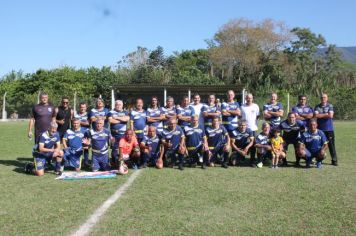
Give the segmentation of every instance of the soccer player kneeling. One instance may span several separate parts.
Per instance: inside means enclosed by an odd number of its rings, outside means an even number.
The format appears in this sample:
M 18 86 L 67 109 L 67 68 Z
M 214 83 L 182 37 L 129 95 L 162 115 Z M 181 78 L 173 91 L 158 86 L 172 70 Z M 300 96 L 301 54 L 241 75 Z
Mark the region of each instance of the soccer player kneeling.
M 212 121 L 212 126 L 206 128 L 206 132 L 208 147 L 209 151 L 204 155 L 207 155 L 208 162 L 210 166 L 214 166 L 214 164 L 218 159 L 218 155 L 222 158 L 221 162 L 223 168 L 228 168 L 229 155 L 230 147 L 230 139 L 227 131 L 224 126 L 220 124 L 220 118 L 218 117 L 214 117 Z
M 177 125 L 177 121 L 176 119 L 172 119 L 168 121 L 168 125 L 167 129 L 164 129 L 162 133 L 162 144 L 164 147 L 164 166 L 168 166 L 173 168 L 176 162 L 176 155 L 178 155 L 179 161 L 179 169 L 182 170 L 184 169 L 184 155 L 186 152 L 185 141 L 185 137 L 182 129 L 178 126 Z
M 297 152 L 298 157 L 303 159 L 306 160 L 306 167 L 309 168 L 312 160 L 312 158 L 316 158 L 317 162 L 317 168 L 321 168 L 322 166 L 322 161 L 325 159 L 326 155 L 326 150 L 328 146 L 328 142 L 326 137 L 323 131 L 317 129 L 317 123 L 316 119 L 311 119 L 309 125 L 309 130 L 301 134 L 301 136 L 298 147 Z
M 73 125 L 72 129 L 68 129 L 65 133 L 63 138 L 64 154 L 63 158 L 64 160 L 64 166 L 67 167 L 71 167 L 75 168 L 76 171 L 80 171 L 81 167 L 81 157 L 83 153 L 83 144 L 89 144 L 89 141 L 85 136 L 87 129 L 83 127 L 80 126 L 81 122 L 80 118 L 74 118 L 72 124 Z
M 203 126 L 199 125 L 199 117 L 200 116 L 196 115 L 191 117 L 191 126 L 188 126 L 184 127 L 184 129 L 186 140 L 186 147 L 189 164 L 191 167 L 195 167 L 198 161 L 199 162 L 201 163 L 201 168 L 205 170 L 208 163 L 208 160 L 207 155 L 204 154 L 208 151 L 208 146 L 206 137 Z
M 34 166 L 32 163 L 28 163 L 25 167 L 26 173 L 32 173 L 38 176 L 44 175 L 44 171 L 46 162 L 50 163 L 53 158 L 56 162 L 55 171 L 57 172 L 55 173 L 60 175 L 61 163 L 63 155 L 63 151 L 60 148 L 60 138 L 57 129 L 58 126 L 56 122 L 51 122 L 49 129 L 40 136 L 39 143 L 33 152 L 34 162 Z
M 120 168 L 124 162 L 130 163 L 128 164 L 134 169 L 138 169 L 138 165 L 140 160 L 140 151 L 138 142 L 135 136 L 134 135 L 134 131 L 128 129 L 125 133 L 124 137 L 120 139 L 118 147 L 119 147 L 119 161 L 120 163 L 119 168 Z
M 161 145 L 161 141 L 159 136 L 158 136 L 156 131 L 156 127 L 152 125 L 148 127 L 148 134 L 144 136 L 143 140 L 141 141 L 140 145 L 142 152 L 142 156 L 143 158 L 141 167 L 145 169 L 147 166 L 155 166 L 159 169 L 163 168 L 163 146 Z

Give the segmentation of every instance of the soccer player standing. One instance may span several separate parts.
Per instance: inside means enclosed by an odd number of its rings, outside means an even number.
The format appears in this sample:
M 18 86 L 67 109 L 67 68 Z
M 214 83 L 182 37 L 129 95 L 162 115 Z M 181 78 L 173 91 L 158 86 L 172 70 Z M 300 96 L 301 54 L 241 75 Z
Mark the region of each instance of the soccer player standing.
M 39 96 L 40 102 L 40 103 L 36 105 L 32 108 L 31 117 L 29 121 L 28 136 L 30 139 L 33 135 L 32 131 L 33 123 L 35 127 L 35 139 L 34 139 L 36 144 L 38 143 L 42 133 L 46 132 L 50 126 L 51 121 L 55 121 L 55 117 L 56 115 L 54 106 L 50 105 L 48 101 L 48 94 L 44 92 L 41 92 Z
M 92 125 L 92 129 L 95 129 L 96 127 L 96 121 L 99 119 L 103 119 L 104 121 L 104 126 L 105 128 L 109 128 L 109 126 L 107 118 L 109 111 L 104 105 L 104 100 L 101 98 L 97 98 L 96 101 L 96 107 L 91 109 L 88 116 Z
M 278 97 L 276 93 L 272 93 L 271 95 L 270 102 L 264 105 L 263 108 L 263 112 L 265 120 L 269 122 L 270 124 L 271 129 L 273 129 L 279 126 L 281 119 L 284 113 L 283 106 L 280 102 L 277 101 Z
M 144 134 L 146 130 L 147 120 L 147 116 L 146 112 L 143 108 L 143 101 L 141 98 L 137 98 L 136 100 L 136 104 L 135 109 L 133 109 L 130 113 L 130 120 L 131 126 L 130 124 L 131 130 L 133 130 L 136 135 L 136 136 L 138 143 L 140 143 L 144 137 Z
M 90 128 L 90 124 L 87 111 L 87 105 L 85 102 L 81 102 L 79 105 L 79 112 L 77 115 L 77 116 L 80 120 L 80 124 L 82 128 L 85 128 L 87 133 L 89 132 Z M 84 144 L 83 147 L 84 164 L 87 166 L 90 166 L 89 159 L 89 146 Z
M 208 98 L 208 104 L 202 108 L 202 111 L 204 119 L 204 126 L 207 127 L 212 125 L 212 121 L 214 117 L 220 117 L 221 115 L 221 111 L 217 104 L 216 103 L 216 98 L 215 94 L 210 94 Z
M 111 134 L 115 139 L 115 140 L 112 144 L 111 162 L 113 166 L 118 164 L 118 144 L 120 140 L 124 135 L 127 129 L 127 124 L 129 120 L 129 116 L 127 111 L 123 109 L 123 102 L 120 100 L 116 100 L 115 103 L 115 108 L 108 113 L 108 120 L 110 124 L 110 128 Z
M 222 123 L 231 136 L 232 131 L 236 129 L 238 125 L 238 118 L 241 114 L 239 103 L 234 100 L 235 98 L 235 94 L 233 90 L 229 90 L 227 93 L 227 102 L 222 103 L 222 108 L 221 106 L 222 114 Z
M 183 130 L 185 126 L 190 126 L 191 117 L 196 114 L 195 113 L 194 108 L 190 105 L 189 104 L 189 100 L 188 96 L 184 96 L 182 99 L 181 104 L 181 106 L 177 108 L 177 112 L 178 124 Z
M 313 118 L 314 113 L 312 108 L 307 104 L 307 97 L 304 95 L 299 95 L 298 98 L 299 102 L 297 105 L 292 108 L 292 112 L 295 113 L 297 122 L 298 120 L 301 121 L 303 123 L 304 127 L 309 127 L 309 121 L 312 117 Z
M 162 121 L 165 117 L 164 113 L 160 107 L 158 105 L 158 98 L 155 96 L 154 95 L 151 99 L 151 104 L 149 108 L 147 108 L 147 125 L 149 126 L 153 126 L 156 128 L 156 132 L 160 134 L 163 130 L 163 125 Z
M 318 128 L 323 131 L 326 136 L 328 140 L 328 144 L 329 150 L 332 160 L 332 165 L 336 166 L 338 165 L 338 161 L 337 156 L 335 145 L 335 138 L 333 122 L 334 113 L 334 109 L 333 105 L 328 102 L 328 96 L 325 92 L 321 96 L 321 103 L 315 107 L 314 112 L 316 119 L 317 117 Z
M 166 101 L 166 106 L 164 107 L 162 107 L 162 113 L 164 114 L 163 123 L 163 127 L 166 128 L 167 128 L 167 124 L 170 119 L 176 119 L 177 117 L 177 111 L 174 102 L 174 98 L 169 96 Z

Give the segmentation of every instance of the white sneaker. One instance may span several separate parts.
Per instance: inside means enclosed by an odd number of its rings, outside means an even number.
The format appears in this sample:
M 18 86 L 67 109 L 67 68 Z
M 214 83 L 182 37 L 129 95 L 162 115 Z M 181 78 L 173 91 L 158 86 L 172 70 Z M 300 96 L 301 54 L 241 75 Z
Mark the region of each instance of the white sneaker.
M 257 165 L 258 168 L 262 168 L 263 167 L 263 163 L 261 162 L 260 161 Z

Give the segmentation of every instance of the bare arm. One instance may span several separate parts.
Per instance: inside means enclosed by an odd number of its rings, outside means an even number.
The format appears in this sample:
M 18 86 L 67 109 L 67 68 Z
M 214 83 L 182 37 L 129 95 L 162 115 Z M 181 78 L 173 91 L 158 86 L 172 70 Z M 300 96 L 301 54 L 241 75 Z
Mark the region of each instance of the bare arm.
M 33 134 L 32 132 L 32 128 L 35 121 L 34 118 L 30 118 L 29 122 L 28 131 L 28 137 L 31 138 Z
M 43 143 L 39 143 L 39 151 L 42 152 L 53 152 L 56 150 L 54 148 L 48 149 L 50 148 L 45 148 Z

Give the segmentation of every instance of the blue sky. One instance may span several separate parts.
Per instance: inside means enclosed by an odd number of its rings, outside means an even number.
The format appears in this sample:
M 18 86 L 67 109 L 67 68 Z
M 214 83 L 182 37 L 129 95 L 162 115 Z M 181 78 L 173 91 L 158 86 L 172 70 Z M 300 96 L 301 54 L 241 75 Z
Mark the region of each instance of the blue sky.
M 93 66 L 114 66 L 121 57 L 141 46 L 153 49 L 160 45 L 164 48 L 167 55 L 175 51 L 190 49 L 206 48 L 205 39 L 211 39 L 221 26 L 232 19 L 243 17 L 258 21 L 268 18 L 284 21 L 289 27 L 309 27 L 313 32 L 322 34 L 328 42 L 341 46 L 356 46 L 356 1 L 351 0 L 327 1 L 300 0 L 296 1 L 279 0 L 159 0 L 53 0 L 0 0 L 0 77 L 13 70 L 22 70 L 27 73 L 31 73 L 40 68 L 50 69 L 65 65 L 74 66 L 78 68 Z

